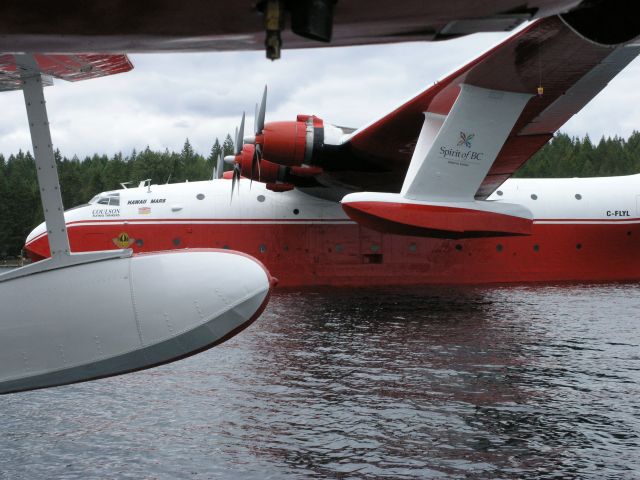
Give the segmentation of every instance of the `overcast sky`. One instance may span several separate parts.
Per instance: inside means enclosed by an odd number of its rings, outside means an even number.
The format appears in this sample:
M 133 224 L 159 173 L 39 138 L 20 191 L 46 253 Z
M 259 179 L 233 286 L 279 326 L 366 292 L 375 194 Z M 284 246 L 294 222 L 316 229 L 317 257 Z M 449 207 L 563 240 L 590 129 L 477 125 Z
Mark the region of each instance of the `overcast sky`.
M 284 50 L 282 60 L 274 62 L 266 60 L 263 52 L 192 54 L 151 54 L 131 56 L 135 67 L 132 72 L 73 84 L 59 81 L 45 90 L 54 145 L 66 156 L 121 152 L 125 154 L 145 148 L 179 150 L 188 136 L 197 152 L 207 154 L 217 136 L 220 140 L 238 124 L 243 109 L 251 116 L 248 123 L 251 131 L 254 106 L 260 97 L 265 83 L 269 86 L 267 120 L 293 120 L 298 113 L 316 114 L 328 122 L 344 126 L 358 127 L 383 115 L 458 66 L 462 65 L 506 36 L 502 34 L 480 34 L 447 42 L 304 50 Z M 640 129 L 640 61 L 636 60 L 582 111 L 571 119 L 562 130 L 572 135 L 582 136 L 587 133 L 596 140 L 605 135 L 626 137 L 635 129 Z M 6 155 L 31 148 L 23 100 L 21 91 L 0 94 L 0 152 Z

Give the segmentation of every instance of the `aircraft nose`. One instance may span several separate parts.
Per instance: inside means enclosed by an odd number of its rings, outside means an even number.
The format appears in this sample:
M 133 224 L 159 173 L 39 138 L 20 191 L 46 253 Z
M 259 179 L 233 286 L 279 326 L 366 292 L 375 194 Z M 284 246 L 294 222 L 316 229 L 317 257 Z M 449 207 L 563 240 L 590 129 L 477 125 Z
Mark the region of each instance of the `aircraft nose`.
M 48 240 L 46 233 L 46 225 L 42 223 L 29 233 L 25 241 L 24 250 L 32 261 L 38 261 L 49 257 L 50 255 Z

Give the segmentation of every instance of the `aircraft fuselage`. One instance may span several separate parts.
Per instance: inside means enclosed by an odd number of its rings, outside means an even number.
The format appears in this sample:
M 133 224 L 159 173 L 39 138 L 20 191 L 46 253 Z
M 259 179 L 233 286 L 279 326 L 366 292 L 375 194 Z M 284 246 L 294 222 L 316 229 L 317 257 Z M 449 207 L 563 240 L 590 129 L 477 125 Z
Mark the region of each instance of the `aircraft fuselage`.
M 536 179 L 510 179 L 490 197 L 490 201 L 522 204 L 535 215 L 531 235 L 464 239 L 427 238 L 379 233 L 359 225 L 345 215 L 339 203 L 320 199 L 295 190 L 281 193 L 267 190 L 263 183 L 241 180 L 240 193 L 231 198 L 231 182 L 226 179 L 125 189 L 101 194 L 90 204 L 67 211 L 65 215 L 73 251 L 131 248 L 136 252 L 157 251 L 181 248 L 218 248 L 238 250 L 257 257 L 285 286 L 320 285 L 349 285 L 354 286 L 406 284 L 511 282 L 632 280 L 640 277 L 640 175 L 604 178 Z M 26 248 L 36 258 L 46 256 L 47 242 L 44 226 L 39 226 L 28 238 Z

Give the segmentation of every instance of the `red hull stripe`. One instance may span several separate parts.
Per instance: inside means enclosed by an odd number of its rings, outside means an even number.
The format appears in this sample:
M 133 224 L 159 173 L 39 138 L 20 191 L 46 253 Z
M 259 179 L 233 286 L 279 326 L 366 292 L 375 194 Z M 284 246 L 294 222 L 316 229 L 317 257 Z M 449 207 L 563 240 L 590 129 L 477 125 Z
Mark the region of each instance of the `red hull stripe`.
M 159 223 L 132 224 L 98 222 L 92 225 L 76 225 L 68 230 L 73 252 L 115 249 L 120 235 L 126 233 L 132 249 L 139 252 L 184 248 L 228 248 L 246 253 L 259 259 L 283 286 L 323 285 L 354 286 L 413 284 L 459 284 L 499 282 L 602 281 L 640 280 L 640 225 L 615 222 L 568 224 L 534 224 L 530 236 L 452 240 L 382 234 L 352 223 L 330 224 L 195 224 L 175 225 Z M 48 246 L 46 235 L 28 244 L 27 249 L 34 257 L 48 257 Z

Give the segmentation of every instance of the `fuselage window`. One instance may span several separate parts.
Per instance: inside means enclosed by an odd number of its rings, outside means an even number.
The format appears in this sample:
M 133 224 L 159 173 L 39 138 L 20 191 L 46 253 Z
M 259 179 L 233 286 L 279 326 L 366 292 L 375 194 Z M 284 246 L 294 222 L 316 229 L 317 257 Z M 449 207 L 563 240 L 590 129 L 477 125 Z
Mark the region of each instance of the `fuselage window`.
M 113 194 L 109 194 L 109 205 L 112 206 L 119 206 L 120 204 L 120 197 L 119 193 L 115 193 Z
M 95 203 L 103 205 L 118 206 L 120 205 L 120 197 L 119 193 L 112 193 L 114 194 L 109 194 L 105 196 L 101 194 L 94 197 L 89 203 L 91 204 Z

